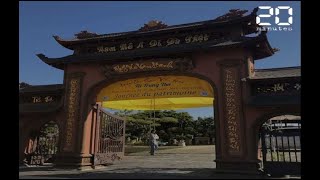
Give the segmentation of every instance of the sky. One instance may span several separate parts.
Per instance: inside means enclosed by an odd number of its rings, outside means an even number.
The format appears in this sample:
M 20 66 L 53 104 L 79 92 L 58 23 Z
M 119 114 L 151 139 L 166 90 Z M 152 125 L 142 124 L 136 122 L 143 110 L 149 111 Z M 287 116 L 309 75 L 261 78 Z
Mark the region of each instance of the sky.
M 99 34 L 104 34 L 131 31 L 137 30 L 150 20 L 159 20 L 168 25 L 174 25 L 188 23 L 213 19 L 226 13 L 231 9 L 239 9 L 252 11 L 255 7 L 262 6 L 271 6 L 274 10 L 279 6 L 290 6 L 293 10 L 292 19 L 293 17 L 292 31 L 269 31 L 267 34 L 271 46 L 280 49 L 277 53 L 270 57 L 255 62 L 255 68 L 261 69 L 266 68 L 288 67 L 301 65 L 301 55 L 300 6 L 300 2 L 284 1 L 259 1 L 255 2 L 251 1 L 235 1 L 231 2 L 221 1 L 222 2 L 214 1 L 169 1 L 143 1 L 99 2 L 69 1 L 61 2 L 57 1 L 31 2 L 19 2 L 19 82 L 25 82 L 32 85 L 57 84 L 63 84 L 63 71 L 52 67 L 46 64 L 39 59 L 36 54 L 42 53 L 48 57 L 53 58 L 63 57 L 72 54 L 72 51 L 65 48 L 58 44 L 52 36 L 57 35 L 64 39 L 72 39 L 76 33 L 85 30 Z M 213 108 L 195 108 L 187 111 L 195 117 L 200 116 L 212 116 Z M 270 22 L 272 27 L 280 27 L 275 24 L 275 15 L 267 18 L 262 18 L 261 22 Z M 289 16 L 286 10 L 281 10 L 279 16 L 281 22 L 286 22 Z M 259 10 L 258 13 L 267 14 L 268 10 Z

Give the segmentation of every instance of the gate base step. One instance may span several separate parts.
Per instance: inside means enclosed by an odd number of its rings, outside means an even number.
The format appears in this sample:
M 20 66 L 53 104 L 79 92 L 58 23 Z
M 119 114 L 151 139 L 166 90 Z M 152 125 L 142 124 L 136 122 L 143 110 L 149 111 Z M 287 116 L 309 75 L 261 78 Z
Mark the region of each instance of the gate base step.
M 267 176 L 266 174 L 262 172 L 257 170 L 258 171 L 244 170 L 238 170 L 222 169 L 215 169 L 214 172 L 224 174 L 224 173 L 227 174 L 237 174 L 252 175 L 256 175 Z

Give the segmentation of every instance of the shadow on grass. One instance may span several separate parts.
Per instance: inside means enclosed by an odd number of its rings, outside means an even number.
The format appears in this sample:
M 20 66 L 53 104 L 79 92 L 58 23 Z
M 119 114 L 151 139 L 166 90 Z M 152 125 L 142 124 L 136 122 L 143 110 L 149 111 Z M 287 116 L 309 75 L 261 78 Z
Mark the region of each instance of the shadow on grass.
M 150 151 L 150 147 L 148 146 L 133 146 L 129 145 L 125 147 L 125 155 L 130 155 L 134 153 L 144 153 L 144 152 L 148 153 Z M 180 146 L 160 146 L 158 150 L 156 151 L 161 151 L 171 149 L 177 149 L 182 147 Z

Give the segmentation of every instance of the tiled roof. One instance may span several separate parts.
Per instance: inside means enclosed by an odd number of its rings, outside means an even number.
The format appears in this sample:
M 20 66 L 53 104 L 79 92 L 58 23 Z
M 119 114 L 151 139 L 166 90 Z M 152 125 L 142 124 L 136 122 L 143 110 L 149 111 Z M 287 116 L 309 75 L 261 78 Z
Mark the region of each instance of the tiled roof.
M 271 120 L 301 120 L 301 116 L 291 115 L 280 115 L 282 116 L 277 116 L 270 119 Z
M 253 56 L 255 60 L 264 58 L 269 56 L 273 54 L 272 50 L 268 42 L 265 34 L 262 33 L 257 36 L 253 37 L 241 37 L 229 39 L 221 39 L 209 41 L 205 43 L 197 44 L 180 44 L 168 47 L 149 48 L 143 49 L 136 49 L 124 52 L 120 51 L 105 53 L 89 54 L 79 55 L 75 54 L 67 56 L 60 58 L 49 58 L 42 54 L 36 54 L 40 59 L 47 64 L 60 69 L 64 68 L 63 64 L 74 63 L 87 62 L 102 61 L 106 62 L 107 59 L 109 61 L 116 60 L 119 62 L 119 60 L 126 60 L 136 58 L 149 57 L 153 57 L 175 55 L 179 53 L 190 53 L 195 51 L 212 50 L 216 48 L 222 48 L 236 46 L 244 46 L 256 49 L 256 54 Z M 254 44 L 262 44 L 265 43 L 266 48 L 257 48 Z
M 51 85 L 32 85 L 24 88 L 20 88 L 19 91 L 21 93 L 29 92 L 33 92 L 50 91 L 55 91 L 64 89 L 64 85 L 62 84 L 53 84 Z
M 164 28 L 146 31 L 140 31 L 140 30 L 124 32 L 114 33 L 96 35 L 92 37 L 84 38 L 83 39 L 73 38 L 68 40 L 64 40 L 60 39 L 57 35 L 55 38 L 56 40 L 59 39 L 63 41 L 80 41 L 92 39 L 111 38 L 116 37 L 130 35 L 142 35 L 151 33 L 156 32 L 162 32 L 172 30 L 182 29 L 189 28 L 200 27 L 206 25 L 224 25 L 230 23 L 240 22 L 243 21 L 248 20 L 253 17 L 256 17 L 252 15 L 255 15 L 256 11 L 254 10 L 252 13 L 245 16 L 239 17 L 235 17 L 228 19 L 217 20 L 217 19 L 203 21 L 190 23 L 181 24 L 168 26 Z
M 202 22 L 190 23 L 186 24 L 176 25 L 165 27 L 167 28 L 153 30 L 147 31 L 138 31 L 140 30 L 134 31 L 123 32 L 117 33 L 113 33 L 97 35 L 95 37 L 85 38 L 84 38 L 85 40 L 92 39 L 110 38 L 122 36 L 133 34 L 141 35 L 146 34 L 152 32 L 157 32 L 169 30 L 176 29 L 191 27 L 195 27 L 203 25 L 207 22 L 211 22 L 209 21 L 204 21 Z M 71 38 L 73 39 L 65 40 L 63 41 L 83 41 L 83 39 Z
M 254 76 L 249 79 L 265 79 L 276 78 L 293 77 L 300 77 L 301 75 L 301 68 L 300 66 L 298 67 L 289 67 L 281 68 L 263 69 L 256 69 L 255 72 Z

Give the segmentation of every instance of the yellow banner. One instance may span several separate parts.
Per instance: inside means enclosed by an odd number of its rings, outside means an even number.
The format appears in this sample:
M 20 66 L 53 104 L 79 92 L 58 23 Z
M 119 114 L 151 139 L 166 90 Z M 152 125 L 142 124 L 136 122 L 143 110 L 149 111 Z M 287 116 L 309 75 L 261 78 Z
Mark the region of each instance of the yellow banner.
M 128 100 L 110 101 L 106 101 L 102 102 L 102 107 L 107 108 L 122 110 L 126 109 L 129 110 L 175 110 L 189 108 L 209 107 L 213 107 L 214 98 L 210 97 L 185 97 L 181 98 L 167 98 L 145 99 Z
M 197 78 L 185 76 L 154 76 L 152 77 L 138 78 L 121 81 L 114 83 L 101 90 L 97 97 L 98 102 L 126 100 L 145 99 L 168 98 L 191 97 L 209 97 L 213 98 L 213 89 L 209 83 L 203 80 Z

